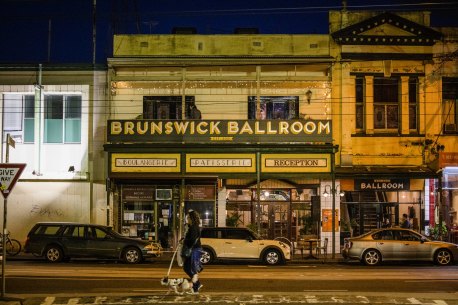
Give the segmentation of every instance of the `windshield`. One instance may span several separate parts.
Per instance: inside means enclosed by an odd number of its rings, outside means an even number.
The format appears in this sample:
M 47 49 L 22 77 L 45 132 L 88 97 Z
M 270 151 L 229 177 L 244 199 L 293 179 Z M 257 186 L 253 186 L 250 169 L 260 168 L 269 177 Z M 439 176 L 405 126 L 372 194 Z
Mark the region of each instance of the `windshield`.
M 117 237 L 126 237 L 124 236 L 119 233 L 115 231 L 110 227 L 107 227 L 106 229 L 112 236 Z
M 247 228 L 252 235 L 253 235 L 256 240 L 264 239 L 262 237 L 255 232 L 248 228 Z

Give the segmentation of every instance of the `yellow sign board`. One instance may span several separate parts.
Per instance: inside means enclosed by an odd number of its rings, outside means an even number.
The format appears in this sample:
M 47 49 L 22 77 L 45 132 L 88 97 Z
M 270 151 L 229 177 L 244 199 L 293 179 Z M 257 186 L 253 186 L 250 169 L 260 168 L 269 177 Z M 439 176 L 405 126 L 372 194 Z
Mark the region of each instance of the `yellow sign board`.
M 191 173 L 256 173 L 256 154 L 186 154 L 186 172 Z
M 128 172 L 151 173 L 151 172 L 158 173 L 179 173 L 181 170 L 180 154 L 133 154 L 113 153 L 111 156 L 111 172 Z
M 282 173 L 287 172 L 291 173 L 330 172 L 331 168 L 330 155 L 326 154 L 262 154 L 261 159 L 261 171 L 264 173 Z

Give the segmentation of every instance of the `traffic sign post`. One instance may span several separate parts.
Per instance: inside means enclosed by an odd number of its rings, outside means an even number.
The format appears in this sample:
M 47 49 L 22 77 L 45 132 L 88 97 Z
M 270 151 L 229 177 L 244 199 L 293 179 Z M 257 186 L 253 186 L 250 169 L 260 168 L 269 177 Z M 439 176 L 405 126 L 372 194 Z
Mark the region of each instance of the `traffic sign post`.
M 2 284 L 1 297 L 4 298 L 5 292 L 5 273 L 6 251 L 7 222 L 7 198 L 11 192 L 21 174 L 25 168 L 26 164 L 3 163 L 4 164 L 0 164 L 0 190 L 4 198 L 4 213 L 3 224 L 2 251 Z

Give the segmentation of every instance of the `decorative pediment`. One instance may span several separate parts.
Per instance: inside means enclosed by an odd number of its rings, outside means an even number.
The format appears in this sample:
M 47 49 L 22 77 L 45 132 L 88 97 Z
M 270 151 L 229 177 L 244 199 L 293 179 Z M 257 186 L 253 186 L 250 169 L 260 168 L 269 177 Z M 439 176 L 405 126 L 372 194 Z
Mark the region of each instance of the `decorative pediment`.
M 434 44 L 436 40 L 441 39 L 442 34 L 428 27 L 416 23 L 391 13 L 384 13 L 368 19 L 335 32 L 331 34 L 333 38 L 338 44 L 349 45 L 397 45 L 420 46 L 429 46 Z

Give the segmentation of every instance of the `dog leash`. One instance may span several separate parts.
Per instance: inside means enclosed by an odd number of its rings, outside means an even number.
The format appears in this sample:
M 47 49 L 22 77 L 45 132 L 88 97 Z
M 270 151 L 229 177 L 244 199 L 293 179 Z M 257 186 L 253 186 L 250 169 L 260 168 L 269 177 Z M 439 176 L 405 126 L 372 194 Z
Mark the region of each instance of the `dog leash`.
M 177 247 L 173 254 L 170 264 L 167 274 L 167 276 L 168 278 L 170 273 L 174 260 L 176 255 L 179 248 L 180 247 Z

